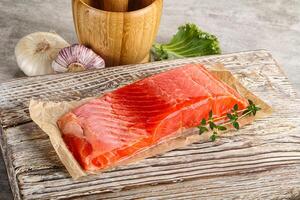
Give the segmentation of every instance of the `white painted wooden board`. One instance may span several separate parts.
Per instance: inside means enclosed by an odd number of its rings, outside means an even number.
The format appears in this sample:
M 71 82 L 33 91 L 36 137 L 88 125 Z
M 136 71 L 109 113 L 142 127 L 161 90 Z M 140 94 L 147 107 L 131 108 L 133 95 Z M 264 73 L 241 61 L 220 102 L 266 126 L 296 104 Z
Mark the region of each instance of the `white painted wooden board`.
M 58 199 L 62 198 L 111 199 L 133 199 L 137 198 L 150 199 L 274 199 L 300 198 L 300 101 L 281 69 L 267 51 L 252 51 L 233 54 L 154 63 L 71 74 L 54 75 L 15 80 L 7 83 L 0 84 L 0 118 L 3 129 L 0 135 L 1 147 L 8 170 L 12 191 L 16 199 Z M 249 89 L 273 107 L 274 112 L 270 117 L 259 120 L 237 132 L 230 132 L 216 142 L 209 142 L 199 143 L 127 166 L 122 166 L 115 170 L 76 181 L 72 180 L 58 159 L 47 137 L 30 119 L 28 115 L 28 107 L 29 99 L 33 97 L 51 100 L 79 99 L 83 97 L 96 95 L 132 81 L 182 64 L 193 62 L 210 63 L 221 62 Z

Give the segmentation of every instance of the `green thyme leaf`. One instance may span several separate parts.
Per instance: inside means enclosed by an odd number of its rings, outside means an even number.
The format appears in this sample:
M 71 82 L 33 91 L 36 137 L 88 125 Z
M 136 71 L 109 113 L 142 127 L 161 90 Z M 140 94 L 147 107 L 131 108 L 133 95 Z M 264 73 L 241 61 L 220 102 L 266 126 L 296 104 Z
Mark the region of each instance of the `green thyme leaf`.
M 240 127 L 239 128 L 239 123 L 235 121 L 231 124 L 235 127 L 234 128 L 238 130 Z
M 224 126 L 219 125 L 218 127 L 217 125 L 217 129 L 221 131 L 224 131 L 228 129 Z
M 249 99 L 248 98 L 249 105 L 254 105 L 253 101 Z
M 258 111 L 262 109 L 261 108 L 256 106 L 256 110 Z
M 217 127 L 215 123 L 213 122 L 209 122 L 209 126 L 211 130 L 212 130 Z
M 232 114 L 228 113 L 227 116 L 230 120 L 231 122 L 232 120 L 232 122 L 237 120 L 238 118 L 238 114 Z
M 253 106 L 253 115 L 255 116 L 257 111 L 261 110 L 261 108 L 254 105 Z
M 235 118 L 231 115 L 233 114 L 228 113 L 227 116 L 230 120 L 233 120 Z
M 238 104 L 235 104 L 233 108 L 234 111 L 238 111 Z
M 248 98 L 249 105 L 245 111 L 244 110 L 243 115 L 251 115 L 255 116 L 257 112 L 257 111 L 261 110 L 261 108 L 257 106 L 249 99 Z
M 254 116 L 256 115 L 256 111 L 255 108 L 252 112 Z
M 252 112 L 248 110 L 250 109 L 246 109 L 242 114 L 243 115 L 250 115 L 251 113 Z
M 197 128 L 199 128 L 199 133 L 200 135 L 203 134 L 203 133 L 208 131 L 209 130 L 205 127 L 201 126 Z
M 212 111 L 212 109 L 209 113 L 209 119 L 212 119 L 213 114 Z
M 203 118 L 201 122 L 201 125 L 206 125 L 206 119 Z
M 218 138 L 217 132 L 213 132 L 213 133 L 210 137 L 211 141 L 215 142 L 214 141 Z

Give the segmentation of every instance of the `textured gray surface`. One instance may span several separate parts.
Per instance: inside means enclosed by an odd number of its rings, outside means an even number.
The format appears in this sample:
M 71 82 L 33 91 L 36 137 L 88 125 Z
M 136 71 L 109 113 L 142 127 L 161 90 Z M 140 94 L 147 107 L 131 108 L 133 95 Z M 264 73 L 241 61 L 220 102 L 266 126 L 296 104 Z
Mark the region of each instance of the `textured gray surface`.
M 285 1 L 283 0 L 258 0 L 246 1 L 234 0 L 230 1 L 224 0 L 217 1 L 201 0 L 186 0 L 182 1 L 176 0 L 165 0 L 164 11 L 158 39 L 160 41 L 165 41 L 175 32 L 177 27 L 186 22 L 194 22 L 201 26 L 203 29 L 216 34 L 220 40 L 222 48 L 224 53 L 234 52 L 257 49 L 265 49 L 270 50 L 279 63 L 283 68 L 298 92 L 300 91 L 300 69 L 297 62 L 300 56 L 300 1 L 294 0 Z M 0 0 L 0 67 L 0 82 L 8 81 L 13 78 L 23 76 L 23 73 L 19 71 L 14 57 L 14 46 L 21 37 L 27 34 L 37 31 L 46 31 L 53 30 L 62 36 L 71 43 L 76 41 L 73 25 L 70 6 L 70 1 L 52 0 Z M 2 158 L 0 158 L 0 199 L 11 199 L 9 188 Z
M 0 159 L 0 200 L 2 200 L 11 199 L 12 197 L 10 189 L 8 182 L 7 175 L 6 175 L 4 162 L 1 154 Z

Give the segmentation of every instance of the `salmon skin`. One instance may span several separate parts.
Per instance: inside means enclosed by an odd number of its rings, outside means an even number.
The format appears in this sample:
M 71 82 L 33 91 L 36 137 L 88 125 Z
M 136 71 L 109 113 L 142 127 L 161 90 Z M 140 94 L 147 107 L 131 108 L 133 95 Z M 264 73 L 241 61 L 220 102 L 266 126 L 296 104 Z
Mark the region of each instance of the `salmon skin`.
M 85 171 L 94 171 L 108 168 L 121 160 L 129 157 L 140 151 L 152 146 L 181 130 L 197 126 L 203 118 L 207 119 L 211 109 L 216 118 L 221 117 L 230 112 L 234 105 L 238 103 L 239 109 L 245 109 L 248 105 L 248 101 L 244 98 L 232 88 L 214 76 L 201 64 L 190 64 L 149 77 L 113 91 L 98 98 L 90 101 L 74 109 L 60 118 L 57 123 L 62 135 L 64 141 L 75 158 Z

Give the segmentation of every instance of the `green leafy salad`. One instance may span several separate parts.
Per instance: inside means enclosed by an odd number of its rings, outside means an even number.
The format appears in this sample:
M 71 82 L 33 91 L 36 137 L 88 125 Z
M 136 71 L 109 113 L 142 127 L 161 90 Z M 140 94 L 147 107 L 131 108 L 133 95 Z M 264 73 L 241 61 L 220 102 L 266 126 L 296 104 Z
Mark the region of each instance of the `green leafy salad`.
M 221 53 L 221 51 L 217 37 L 209 33 L 205 32 L 200 29 L 194 24 L 188 23 L 178 28 L 178 32 L 174 35 L 170 42 L 166 44 L 155 43 L 151 50 L 154 60 L 162 60 L 192 57 L 219 54 Z

